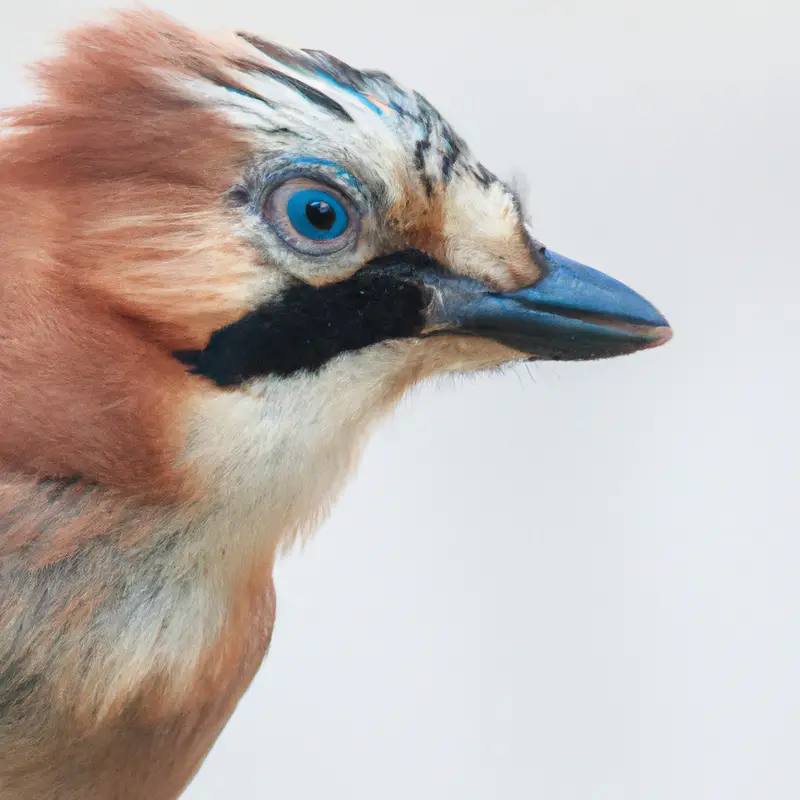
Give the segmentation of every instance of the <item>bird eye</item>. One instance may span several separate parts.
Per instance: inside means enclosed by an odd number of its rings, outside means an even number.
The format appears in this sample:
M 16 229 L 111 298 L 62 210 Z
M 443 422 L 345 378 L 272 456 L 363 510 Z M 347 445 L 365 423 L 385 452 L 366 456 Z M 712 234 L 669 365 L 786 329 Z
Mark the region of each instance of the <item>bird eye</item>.
M 287 214 L 290 222 L 299 234 L 313 240 L 329 240 L 338 237 L 347 229 L 349 222 L 347 213 L 342 204 L 330 192 L 317 189 L 300 189 L 290 196 L 287 203 Z
M 352 206 L 345 197 L 333 188 L 308 179 L 292 179 L 279 186 L 268 196 L 263 208 L 263 216 L 266 222 L 270 223 L 286 243 L 294 249 L 309 255 L 320 255 L 338 252 L 353 242 L 357 235 L 357 217 Z

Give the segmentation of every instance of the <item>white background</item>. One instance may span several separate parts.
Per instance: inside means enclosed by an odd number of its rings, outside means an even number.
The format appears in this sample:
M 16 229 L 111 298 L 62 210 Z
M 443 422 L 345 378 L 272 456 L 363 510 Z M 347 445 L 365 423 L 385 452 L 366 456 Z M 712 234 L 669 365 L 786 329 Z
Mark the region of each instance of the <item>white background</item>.
M 800 501 L 798 497 L 798 212 L 800 208 L 800 3 L 759 1 L 493 0 L 472 11 L 456 0 L 304 0 L 292 2 L 153 0 L 157 6 L 202 29 L 245 28 L 298 45 L 326 49 L 358 66 L 380 68 L 419 89 L 447 115 L 489 167 L 506 178 L 517 171 L 528 177 L 535 232 L 548 246 L 625 280 L 657 304 L 675 326 L 675 341 L 660 350 L 606 363 L 540 366 L 418 390 L 380 431 L 332 519 L 304 551 L 279 564 L 279 615 L 270 657 L 188 794 L 188 799 L 247 798 L 354 800 L 541 798 L 545 800 L 780 800 L 800 797 Z M 1 2 L 0 65 L 2 104 L 23 98 L 21 65 L 45 52 L 57 31 L 97 11 L 99 2 Z

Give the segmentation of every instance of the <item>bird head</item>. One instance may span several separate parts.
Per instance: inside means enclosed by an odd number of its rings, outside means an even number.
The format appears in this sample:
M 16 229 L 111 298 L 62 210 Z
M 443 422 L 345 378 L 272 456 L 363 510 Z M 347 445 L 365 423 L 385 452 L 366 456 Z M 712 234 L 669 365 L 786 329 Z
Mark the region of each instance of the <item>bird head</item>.
M 222 387 L 268 376 L 320 370 L 334 358 L 358 358 L 359 352 L 379 346 L 389 374 L 411 368 L 410 379 L 440 371 L 473 369 L 525 358 L 583 360 L 623 354 L 664 343 L 671 334 L 666 320 L 649 303 L 622 284 L 549 250 L 533 238 L 518 195 L 477 160 L 467 145 L 428 101 L 383 73 L 357 70 L 324 52 L 289 49 L 242 32 L 217 82 L 196 76 L 182 88 L 200 104 L 221 114 L 249 139 L 248 164 L 226 195 L 240 230 L 275 281 L 273 289 L 250 314 L 213 333 L 204 349 L 177 355 Z
M 667 322 L 649 302 L 610 277 L 556 254 L 534 239 L 517 194 L 478 161 L 466 143 L 426 99 L 380 72 L 357 70 L 323 52 L 287 48 L 245 32 L 215 39 L 198 35 L 162 15 L 140 10 L 118 13 L 111 22 L 86 26 L 67 36 L 65 52 L 36 68 L 43 95 L 35 104 L 11 113 L 1 154 L 4 249 L 22 266 L 16 290 L 47 324 L 19 324 L 12 373 L 26 369 L 27 395 L 55 392 L 59 405 L 37 414 L 28 395 L 14 398 L 29 411 L 15 426 L 39 437 L 44 454 L 33 459 L 40 472 L 78 471 L 107 482 L 153 482 L 152 461 L 174 466 L 198 440 L 200 426 L 219 428 L 178 396 L 214 398 L 228 418 L 237 416 L 224 396 L 270 397 L 280 406 L 275 425 L 319 426 L 318 449 L 330 430 L 375 416 L 419 380 L 436 373 L 481 369 L 524 359 L 595 359 L 661 345 L 671 336 Z M 179 424 L 168 408 L 188 404 L 199 423 Z M 30 462 L 32 447 L 16 449 Z M 108 456 L 114 442 L 120 457 Z

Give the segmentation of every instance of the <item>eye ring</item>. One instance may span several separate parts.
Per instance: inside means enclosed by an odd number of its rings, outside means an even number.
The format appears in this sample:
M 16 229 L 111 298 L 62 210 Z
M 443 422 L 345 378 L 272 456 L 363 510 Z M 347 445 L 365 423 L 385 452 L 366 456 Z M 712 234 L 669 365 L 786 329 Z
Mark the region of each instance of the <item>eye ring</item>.
M 338 252 L 356 242 L 360 220 L 352 203 L 341 193 L 329 185 L 306 178 L 295 178 L 285 182 L 272 191 L 263 204 L 262 217 L 278 234 L 289 247 L 305 255 L 324 255 Z

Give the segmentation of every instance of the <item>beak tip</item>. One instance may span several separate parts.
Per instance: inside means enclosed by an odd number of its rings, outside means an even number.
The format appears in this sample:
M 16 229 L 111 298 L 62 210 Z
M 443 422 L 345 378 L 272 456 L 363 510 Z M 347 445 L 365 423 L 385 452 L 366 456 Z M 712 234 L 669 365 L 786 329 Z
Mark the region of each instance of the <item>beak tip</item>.
M 652 349 L 667 344 L 673 337 L 674 333 L 672 328 L 666 320 L 664 320 L 664 324 L 653 328 L 650 332 L 651 343 L 649 345 L 648 349 Z

